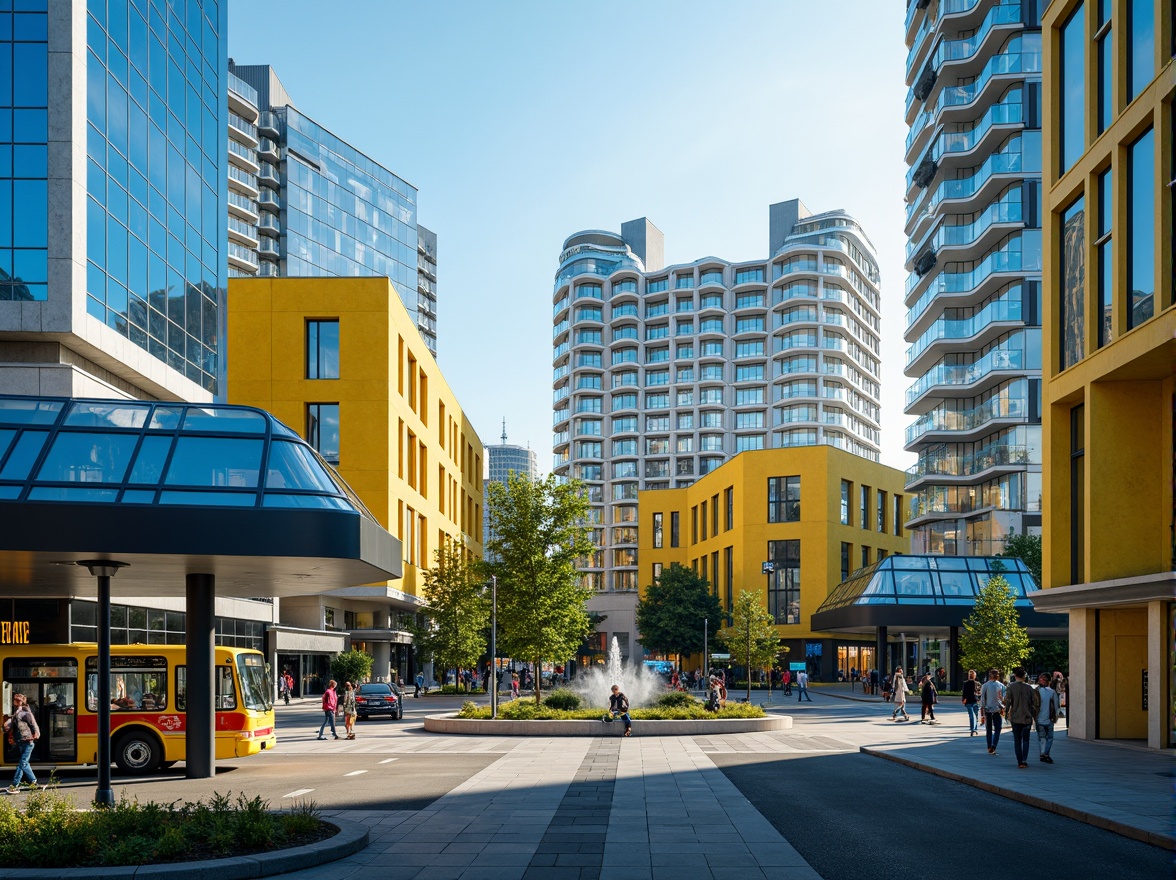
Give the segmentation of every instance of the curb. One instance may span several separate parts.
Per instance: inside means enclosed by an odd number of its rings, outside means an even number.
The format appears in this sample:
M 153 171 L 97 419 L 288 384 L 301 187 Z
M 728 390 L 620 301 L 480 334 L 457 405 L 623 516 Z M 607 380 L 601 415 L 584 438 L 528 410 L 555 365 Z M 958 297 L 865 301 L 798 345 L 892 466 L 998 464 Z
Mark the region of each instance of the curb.
M 41 869 L 0 869 L 0 877 L 15 880 L 132 880 L 136 878 L 175 876 L 184 880 L 247 880 L 278 875 L 335 861 L 364 849 L 369 843 L 369 827 L 363 823 L 333 818 L 323 820 L 325 824 L 336 827 L 338 833 L 324 840 L 304 846 L 245 856 L 192 862 L 121 866 Z
M 1032 795 L 999 786 L 968 776 L 917 762 L 883 750 L 862 746 L 859 750 L 864 754 L 898 763 L 914 769 L 966 784 L 1021 803 L 1116 833 L 1129 838 L 1171 851 L 1176 851 L 1176 837 L 1158 832 L 1150 832 L 1119 821 L 1095 814 L 1085 812 Z
M 623 727 L 619 724 L 603 724 L 598 720 L 514 720 L 462 719 L 452 714 L 425 716 L 424 730 L 435 733 L 477 735 L 526 736 L 580 736 L 584 737 L 623 736 Z M 760 718 L 736 718 L 720 720 L 634 720 L 633 737 L 709 735 L 787 730 L 793 727 L 792 717 L 783 715 L 770 715 Z

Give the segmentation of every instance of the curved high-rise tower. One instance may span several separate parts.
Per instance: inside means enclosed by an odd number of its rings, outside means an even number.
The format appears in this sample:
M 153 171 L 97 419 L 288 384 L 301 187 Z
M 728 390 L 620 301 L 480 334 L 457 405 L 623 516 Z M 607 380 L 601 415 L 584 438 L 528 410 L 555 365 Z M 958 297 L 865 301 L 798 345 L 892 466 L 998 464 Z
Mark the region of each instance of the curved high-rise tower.
M 906 413 L 914 419 L 906 433 L 906 448 L 919 455 L 907 481 L 912 552 L 987 556 L 1001 551 L 1005 534 L 1041 529 L 1040 326 L 1041 252 L 1041 35 L 1036 3 L 1002 0 L 909 0 L 907 11 L 907 199 L 906 375 L 914 381 L 906 390 Z
M 812 216 L 798 199 L 771 206 L 769 258 L 735 263 L 712 257 L 664 267 L 661 232 L 645 218 L 622 224 L 620 234 L 595 229 L 576 233 L 563 242 L 553 297 L 554 473 L 583 480 L 590 497 L 596 550 L 583 566 L 585 578 L 599 596 L 592 609 L 608 615 L 607 630 L 637 636 L 632 618 L 639 587 L 637 560 L 637 491 L 685 486 L 743 450 L 829 444 L 877 461 L 879 452 L 879 275 L 873 246 L 857 222 L 842 210 Z

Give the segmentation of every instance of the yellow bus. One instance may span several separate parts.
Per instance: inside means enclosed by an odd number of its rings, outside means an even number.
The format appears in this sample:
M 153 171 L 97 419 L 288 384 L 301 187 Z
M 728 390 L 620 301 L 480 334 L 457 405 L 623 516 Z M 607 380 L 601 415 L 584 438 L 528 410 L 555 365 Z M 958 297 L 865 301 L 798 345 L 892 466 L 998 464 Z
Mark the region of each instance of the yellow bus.
M 23 693 L 41 728 L 30 762 L 42 769 L 97 763 L 97 646 L 92 643 L 73 644 L 6 646 L 0 650 L 0 686 L 5 720 L 11 711 L 13 693 Z M 126 774 L 147 774 L 185 759 L 186 648 L 182 645 L 113 645 L 111 649 L 111 755 L 117 767 Z M 243 757 L 276 747 L 275 720 L 265 657 L 256 650 L 219 646 L 215 647 L 215 758 L 220 759 Z M 3 766 L 16 766 L 18 748 L 4 740 Z

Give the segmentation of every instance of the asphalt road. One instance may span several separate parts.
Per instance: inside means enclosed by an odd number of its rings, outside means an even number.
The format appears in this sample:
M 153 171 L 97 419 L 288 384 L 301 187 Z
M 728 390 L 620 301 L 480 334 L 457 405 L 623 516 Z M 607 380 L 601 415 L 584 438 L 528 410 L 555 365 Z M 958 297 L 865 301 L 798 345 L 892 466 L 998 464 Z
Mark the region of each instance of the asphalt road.
M 988 876 L 1015 877 L 1112 878 L 1116 880 L 1152 880 L 1172 876 L 1172 857 L 1166 851 L 956 782 L 858 753 L 774 759 L 764 755 L 714 754 L 709 757 L 825 880 L 891 880 L 898 875 L 907 880 L 968 880 Z

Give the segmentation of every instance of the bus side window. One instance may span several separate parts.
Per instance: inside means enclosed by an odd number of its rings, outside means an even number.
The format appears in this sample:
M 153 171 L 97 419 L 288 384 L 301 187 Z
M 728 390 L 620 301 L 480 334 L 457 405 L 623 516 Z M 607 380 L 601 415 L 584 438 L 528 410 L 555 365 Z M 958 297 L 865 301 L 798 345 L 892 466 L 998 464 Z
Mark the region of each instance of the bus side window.
M 182 665 L 177 665 L 175 669 L 176 675 L 175 686 L 175 702 L 176 710 L 182 712 L 186 711 L 186 666 Z
M 215 679 L 216 689 L 216 710 L 228 710 L 237 708 L 237 701 L 232 666 L 217 666 Z

